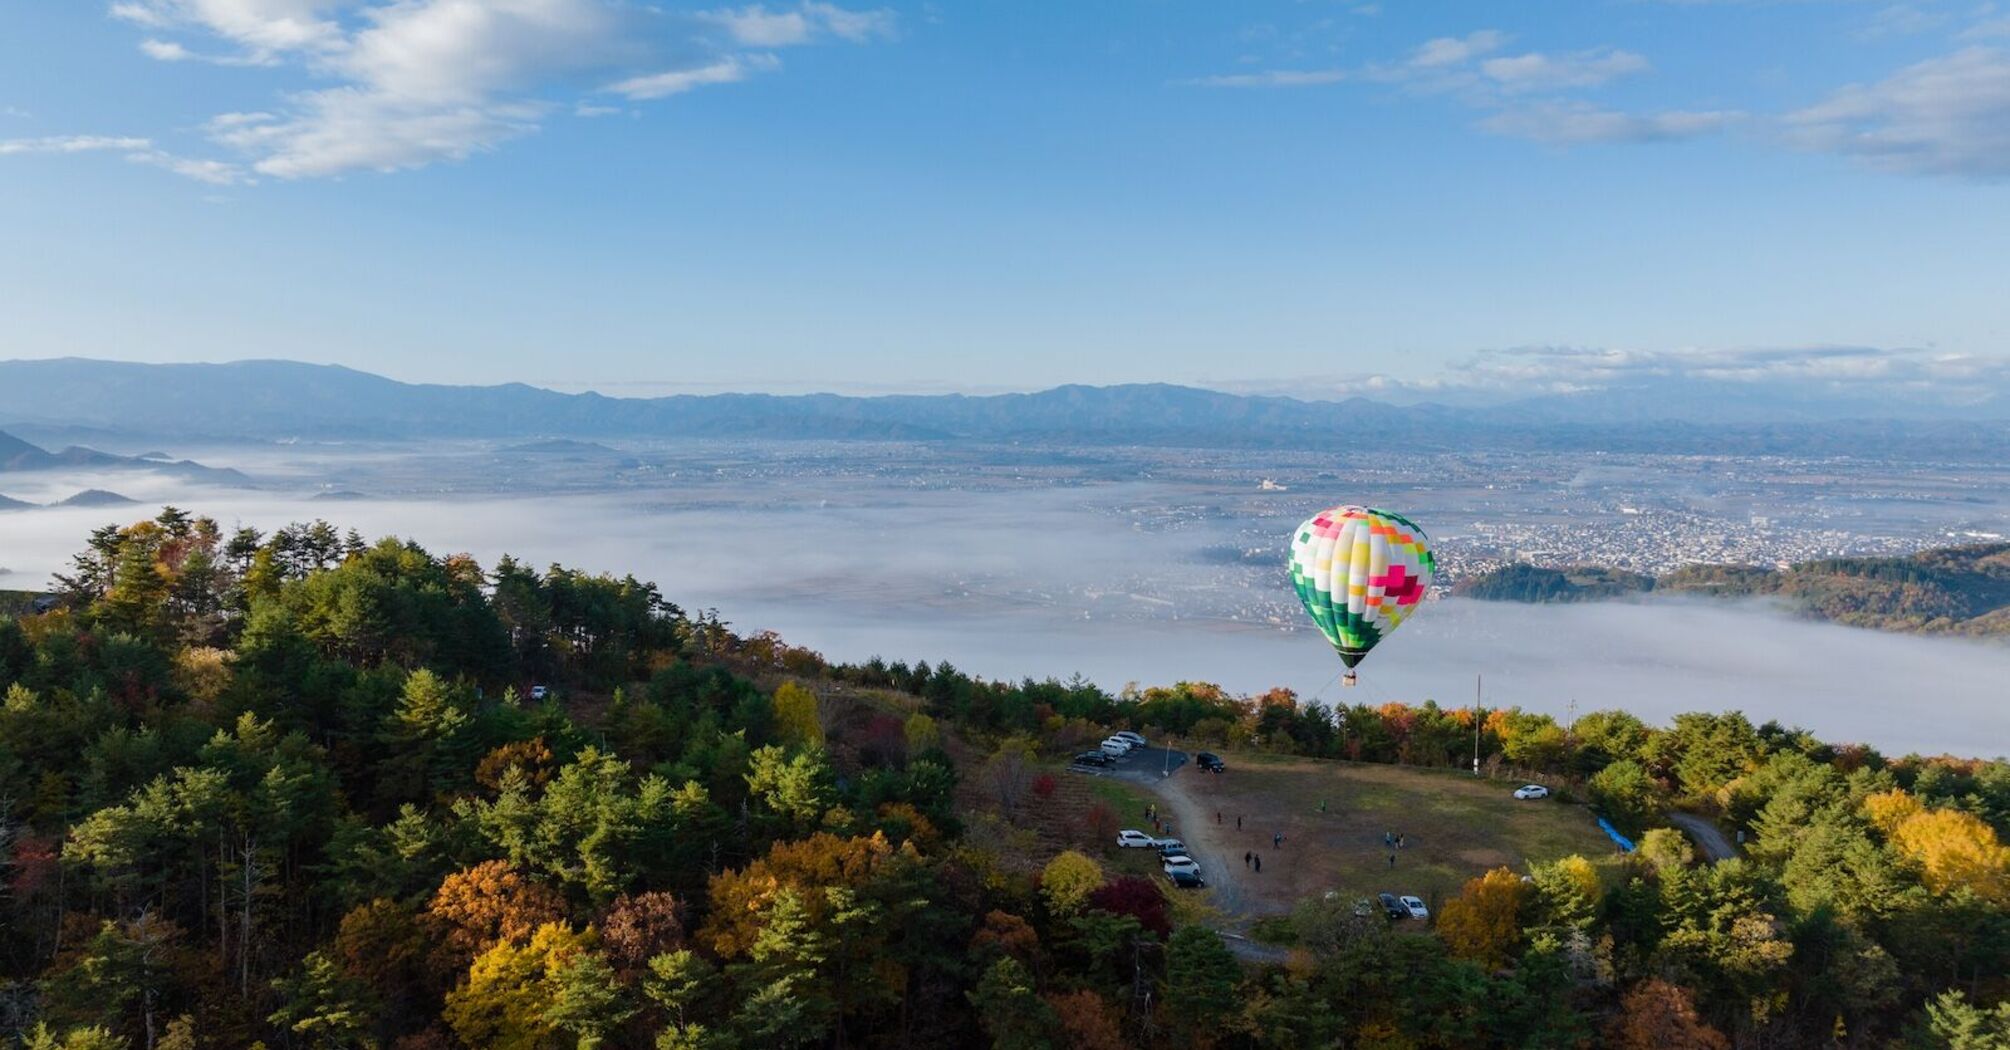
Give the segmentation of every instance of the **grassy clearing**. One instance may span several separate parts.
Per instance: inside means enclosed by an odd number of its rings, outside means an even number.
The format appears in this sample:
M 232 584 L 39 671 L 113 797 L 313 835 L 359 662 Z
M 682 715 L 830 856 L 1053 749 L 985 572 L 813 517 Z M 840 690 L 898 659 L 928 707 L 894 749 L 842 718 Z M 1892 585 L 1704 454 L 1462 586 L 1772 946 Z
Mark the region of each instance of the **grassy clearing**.
M 1455 771 L 1313 760 L 1271 755 L 1229 756 L 1229 773 L 1217 777 L 1185 769 L 1174 778 L 1205 818 L 1221 813 L 1222 823 L 1206 829 L 1220 863 L 1241 866 L 1243 851 L 1262 854 L 1262 875 L 1242 880 L 1251 913 L 1282 913 L 1300 900 L 1333 891 L 1351 899 L 1383 891 L 1420 896 L 1434 908 L 1457 893 L 1466 880 L 1499 865 L 1524 871 L 1529 864 L 1577 854 L 1600 858 L 1615 850 L 1585 807 L 1547 800 L 1527 802 L 1512 799 L 1513 782 L 1480 780 Z M 1406 837 L 1392 869 L 1382 840 L 1386 831 Z M 1272 845 L 1276 833 L 1286 836 L 1282 848 Z

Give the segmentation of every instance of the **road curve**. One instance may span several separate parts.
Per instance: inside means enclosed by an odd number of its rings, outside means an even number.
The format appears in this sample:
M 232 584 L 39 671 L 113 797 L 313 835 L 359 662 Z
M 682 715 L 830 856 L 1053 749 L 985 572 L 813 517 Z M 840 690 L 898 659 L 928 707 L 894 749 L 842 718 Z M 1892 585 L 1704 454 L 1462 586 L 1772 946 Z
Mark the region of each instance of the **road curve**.
M 1712 863 L 1734 857 L 1736 852 L 1732 844 L 1715 824 L 1708 819 L 1695 814 L 1676 812 L 1669 812 L 1668 819 L 1673 825 L 1685 832 Z

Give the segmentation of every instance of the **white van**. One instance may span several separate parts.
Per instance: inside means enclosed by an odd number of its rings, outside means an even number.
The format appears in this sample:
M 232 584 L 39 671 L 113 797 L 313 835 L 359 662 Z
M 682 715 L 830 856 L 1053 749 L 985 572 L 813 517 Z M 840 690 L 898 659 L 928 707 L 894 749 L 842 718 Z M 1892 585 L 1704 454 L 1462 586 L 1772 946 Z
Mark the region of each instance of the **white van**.
M 1132 746 L 1129 741 L 1116 737 L 1112 737 L 1103 741 L 1100 746 L 1102 752 L 1113 757 L 1120 757 L 1128 753 Z

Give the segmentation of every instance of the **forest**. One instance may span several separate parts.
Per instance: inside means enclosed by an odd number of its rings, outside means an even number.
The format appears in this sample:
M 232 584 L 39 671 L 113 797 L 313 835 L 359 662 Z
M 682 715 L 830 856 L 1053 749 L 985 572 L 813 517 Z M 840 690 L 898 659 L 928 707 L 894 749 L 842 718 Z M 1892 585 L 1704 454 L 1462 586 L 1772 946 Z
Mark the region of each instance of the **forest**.
M 1528 711 L 1311 704 L 1285 690 L 1240 697 L 1201 682 L 1110 692 L 1082 680 L 990 681 L 906 659 L 842 663 L 676 604 L 651 582 L 502 559 L 493 566 L 312 521 L 261 534 L 170 508 L 153 519 L 94 530 L 64 575 L 54 608 L 0 613 L 0 1044 L 37 1048 L 444 1048 L 1121 1047 L 2010 1047 L 2010 764 L 1955 756 L 1893 756 L 1734 713 L 1689 713 L 1656 727 L 1615 708 L 1559 722 Z M 1239 961 L 1196 899 L 1153 879 L 1110 873 L 1107 811 L 1051 855 L 1006 849 L 991 830 L 1024 822 L 1065 757 L 1120 727 L 1240 752 L 1447 767 L 1469 760 L 1477 729 L 1488 775 L 1545 782 L 1637 837 L 1636 850 L 1490 872 L 1469 882 L 1426 931 L 1312 899 L 1290 916 L 1297 946 L 1283 963 Z M 1672 808 L 1706 814 L 1744 839 L 1741 856 L 1710 864 L 1662 820 Z
M 1459 583 L 1454 593 L 1482 600 L 1541 602 L 1594 600 L 1644 592 L 1736 598 L 1764 597 L 1779 600 L 1803 615 L 1844 625 L 1912 633 L 1992 637 L 2010 636 L 2010 544 L 1992 543 L 1933 549 L 1901 557 L 1866 557 L 1813 560 L 1781 569 L 1739 565 L 1698 565 L 1681 568 L 1657 578 L 1600 567 L 1547 568 L 1514 563 Z

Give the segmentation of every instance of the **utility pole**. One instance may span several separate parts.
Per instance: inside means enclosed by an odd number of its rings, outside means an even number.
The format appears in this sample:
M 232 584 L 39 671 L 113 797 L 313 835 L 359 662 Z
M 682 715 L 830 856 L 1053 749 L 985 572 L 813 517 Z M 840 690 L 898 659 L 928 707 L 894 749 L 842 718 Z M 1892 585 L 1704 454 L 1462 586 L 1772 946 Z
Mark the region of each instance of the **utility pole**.
M 1476 777 L 1480 775 L 1480 760 L 1482 720 L 1480 711 L 1481 697 L 1481 675 L 1476 674 L 1474 717 L 1475 731 L 1473 761 L 1473 772 Z

